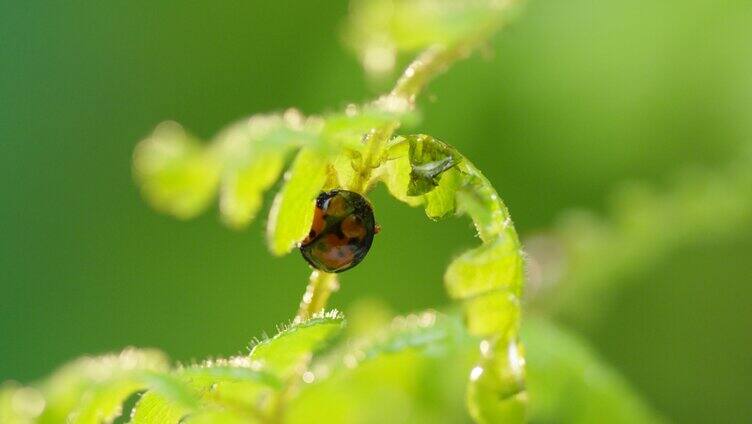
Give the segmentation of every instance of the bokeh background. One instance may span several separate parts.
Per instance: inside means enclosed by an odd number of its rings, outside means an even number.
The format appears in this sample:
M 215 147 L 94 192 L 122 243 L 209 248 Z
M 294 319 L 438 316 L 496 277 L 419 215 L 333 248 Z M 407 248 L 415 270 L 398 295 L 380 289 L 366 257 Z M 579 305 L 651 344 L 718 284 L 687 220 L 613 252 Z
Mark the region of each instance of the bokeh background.
M 0 356 L 0 380 L 34 381 L 75 356 L 119 349 L 127 345 L 160 347 L 178 361 L 242 352 L 251 339 L 290 319 L 305 287 L 308 269 L 298 254 L 272 259 L 263 243 L 263 219 L 236 233 L 219 224 L 216 209 L 186 223 L 155 213 L 141 200 L 130 171 L 133 146 L 160 121 L 173 118 L 204 139 L 243 115 L 295 106 L 310 114 L 340 108 L 352 101 L 364 101 L 378 94 L 340 38 L 347 2 L 184 2 L 180 1 L 56 2 L 31 0 L 0 2 Z M 574 208 L 606 213 L 609 197 L 626 181 L 642 181 L 662 188 L 687 167 L 721 169 L 752 141 L 752 2 L 741 0 L 571 0 L 532 0 L 520 18 L 496 37 L 488 51 L 459 64 L 431 85 L 422 107 L 424 119 L 417 128 L 457 146 L 482 169 L 504 197 L 522 235 L 536 234 L 554 226 L 563 212 Z M 629 380 L 659 412 L 678 422 L 742 422 L 752 418 L 752 383 L 752 226 L 749 222 L 730 235 L 699 245 L 686 245 L 618 285 L 618 295 L 596 322 L 563 316 L 562 320 L 589 338 L 596 350 Z M 383 230 L 365 263 L 345 275 L 332 305 L 346 310 L 360 298 L 380 298 L 399 313 L 447 303 L 440 278 L 450 258 L 474 243 L 470 222 L 456 219 L 440 225 L 426 220 L 422 211 L 396 203 L 380 187 L 372 196 Z

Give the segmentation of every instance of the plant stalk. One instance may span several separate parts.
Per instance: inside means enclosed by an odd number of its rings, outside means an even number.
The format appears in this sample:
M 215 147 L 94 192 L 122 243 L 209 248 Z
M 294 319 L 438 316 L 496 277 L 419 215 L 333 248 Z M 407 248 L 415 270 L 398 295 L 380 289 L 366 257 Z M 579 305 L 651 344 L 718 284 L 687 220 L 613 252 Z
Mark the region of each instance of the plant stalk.
M 416 97 L 434 77 L 443 72 L 456 61 L 466 58 L 493 35 L 503 23 L 500 12 L 499 17 L 478 30 L 475 34 L 450 46 L 435 45 L 422 52 L 405 70 L 390 93 L 382 98 L 406 101 L 410 111 L 414 108 Z
M 315 269 L 311 274 L 308 285 L 301 301 L 298 312 L 293 322 L 302 322 L 310 318 L 316 313 L 325 309 L 328 300 L 332 293 L 338 290 L 339 286 L 338 280 L 336 274 L 323 272 Z

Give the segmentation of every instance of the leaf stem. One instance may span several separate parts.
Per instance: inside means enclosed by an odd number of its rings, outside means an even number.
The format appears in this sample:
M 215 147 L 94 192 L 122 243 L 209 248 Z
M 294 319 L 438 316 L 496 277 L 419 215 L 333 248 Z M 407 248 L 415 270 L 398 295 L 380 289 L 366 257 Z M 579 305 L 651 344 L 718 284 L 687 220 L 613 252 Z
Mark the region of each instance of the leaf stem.
M 311 274 L 308 285 L 301 301 L 298 312 L 293 322 L 302 322 L 310 318 L 316 313 L 325 309 L 328 300 L 331 294 L 339 289 L 339 284 L 336 274 L 323 272 L 315 269 Z
M 390 93 L 377 101 L 387 106 L 402 103 L 410 110 L 414 109 L 416 97 L 434 77 L 443 72 L 456 61 L 466 58 L 496 32 L 504 21 L 500 18 L 493 19 L 472 35 L 450 46 L 436 45 L 430 47 L 420 54 L 405 70 Z
M 460 58 L 463 54 L 463 49 L 456 48 L 449 48 L 440 45 L 436 45 L 427 49 L 414 60 L 405 70 L 389 95 L 407 100 L 411 106 L 414 106 L 415 98 L 419 94 L 432 78 L 447 68 L 451 63 Z
M 366 135 L 364 142 L 368 147 L 367 151 L 361 161 L 360 165 L 356 170 L 355 176 L 349 187 L 350 190 L 360 193 L 364 193 L 368 191 L 372 172 L 381 165 L 383 149 L 386 143 L 391 137 L 394 132 L 399 126 L 399 122 L 395 122 L 373 129 Z

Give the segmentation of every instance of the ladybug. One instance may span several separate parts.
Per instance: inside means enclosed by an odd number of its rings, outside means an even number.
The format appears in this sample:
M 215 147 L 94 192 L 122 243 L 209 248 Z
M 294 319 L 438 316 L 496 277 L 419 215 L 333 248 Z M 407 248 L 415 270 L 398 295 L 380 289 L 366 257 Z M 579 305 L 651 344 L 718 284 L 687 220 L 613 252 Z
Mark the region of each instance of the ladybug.
M 349 269 L 360 263 L 369 251 L 375 234 L 379 232 L 379 228 L 375 221 L 372 207 L 368 201 L 361 195 L 355 192 L 338 189 L 322 192 L 316 199 L 313 222 L 308 236 L 300 244 L 300 251 L 307 262 L 316 269 L 331 273 L 338 273 Z

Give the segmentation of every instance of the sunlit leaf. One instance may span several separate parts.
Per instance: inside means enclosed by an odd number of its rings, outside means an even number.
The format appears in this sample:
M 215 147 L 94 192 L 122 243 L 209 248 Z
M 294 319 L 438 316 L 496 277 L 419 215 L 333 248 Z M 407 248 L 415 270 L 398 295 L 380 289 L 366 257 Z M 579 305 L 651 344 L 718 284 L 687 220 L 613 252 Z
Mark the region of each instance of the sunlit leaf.
M 230 174 L 223 178 L 220 199 L 220 209 L 224 222 L 230 226 L 238 228 L 242 227 L 255 218 L 262 204 L 263 194 L 278 178 L 284 166 L 284 156 L 278 152 L 267 152 L 257 158 L 246 167 Z
M 485 244 L 464 253 L 452 261 L 445 273 L 444 278 L 448 294 L 454 298 L 460 299 L 473 297 L 494 290 L 503 290 L 513 293 L 520 293 L 523 277 L 523 262 L 519 250 L 519 245 L 509 237 L 499 237 L 493 242 Z
M 355 151 L 348 151 L 338 154 L 330 165 L 327 174 L 327 180 L 324 189 L 327 190 L 335 189 L 345 187 L 349 187 L 354 180 L 356 175 L 356 171 L 354 167 L 355 162 L 360 162 L 362 159 L 360 153 Z
M 264 402 L 273 399 L 279 392 L 274 391 L 270 387 L 261 385 L 259 383 L 250 381 L 236 381 L 226 380 L 213 385 L 211 391 L 206 394 L 207 402 L 217 406 L 228 405 L 232 405 L 250 411 L 254 411 L 261 414 L 264 410 Z
M 463 405 L 464 382 L 471 363 L 467 354 L 473 350 L 474 344 L 464 333 L 460 320 L 430 311 L 397 318 L 387 327 L 349 342 L 340 350 L 315 362 L 311 368 L 313 373 L 297 398 L 289 405 L 287 417 L 289 423 L 323 422 L 334 423 L 373 422 L 446 423 L 462 422 L 468 420 Z
M 468 329 L 472 334 L 479 334 L 487 336 L 481 342 L 481 358 L 470 373 L 470 379 L 467 395 L 467 404 L 471 415 L 477 423 L 489 424 L 501 422 L 508 423 L 525 423 L 525 414 L 528 397 L 525 384 L 525 351 L 517 339 L 517 328 L 519 324 L 519 304 L 514 296 L 500 292 L 494 292 L 471 299 L 467 304 L 470 311 L 465 313 L 469 322 Z M 479 305 L 471 305 L 476 301 Z M 495 336 L 488 337 L 489 333 Z
M 122 405 L 129 396 L 138 391 L 144 388 L 143 382 L 137 379 L 126 378 L 121 380 L 112 381 L 102 385 L 86 393 L 80 402 L 79 406 L 74 410 L 70 416 L 69 421 L 76 424 L 98 424 L 104 422 L 110 422 L 115 418 L 122 414 Z
M 226 360 L 216 360 L 174 371 L 170 374 L 146 374 L 143 379 L 148 383 L 149 391 L 145 393 L 134 407 L 132 424 L 156 424 L 174 422 L 204 409 L 206 405 L 226 403 L 230 397 L 226 385 L 242 383 L 242 388 L 249 395 L 258 395 L 261 390 L 280 387 L 279 380 L 265 372 L 251 368 L 253 364 L 246 358 L 237 357 Z
M 143 196 L 158 211 L 170 214 L 182 219 L 190 218 L 205 210 L 217 190 L 221 166 L 217 159 L 204 149 L 200 142 L 191 136 L 179 125 L 173 122 L 166 122 L 157 127 L 153 133 L 139 144 L 134 153 L 133 165 L 135 177 L 140 185 Z
M 281 383 L 279 379 L 265 370 L 259 369 L 252 361 L 245 357 L 235 357 L 228 360 L 223 359 L 211 361 L 199 366 L 193 366 L 180 370 L 176 375 L 182 379 L 190 381 L 192 384 L 202 386 L 209 386 L 216 383 L 225 382 L 244 382 L 255 383 L 266 387 L 277 388 L 281 388 Z
M 309 356 L 315 351 L 324 347 L 326 343 L 341 332 L 344 324 L 344 319 L 341 314 L 334 311 L 329 313 L 316 315 L 312 318 L 301 323 L 294 324 L 284 329 L 272 338 L 260 342 L 253 347 L 250 356 L 252 360 L 261 362 L 263 366 L 279 375 L 286 375 L 299 365 L 301 360 Z
M 317 149 L 309 148 L 303 148 L 298 154 L 290 169 L 285 176 L 285 185 L 277 195 L 271 210 L 267 227 L 267 233 L 269 248 L 274 255 L 281 255 L 287 253 L 299 242 L 304 238 L 310 229 L 314 211 L 314 201 L 325 184 L 327 176 L 327 155 Z
M 192 381 L 189 375 L 187 378 L 183 369 L 176 372 L 166 373 L 147 373 L 141 378 L 148 383 L 149 393 L 157 393 L 170 402 L 190 409 L 196 407 L 199 402 L 199 396 L 197 390 L 202 388 L 202 384 Z M 205 383 L 205 387 L 212 383 Z
M 257 114 L 230 125 L 218 133 L 208 147 L 220 160 L 226 170 L 233 171 L 246 167 L 252 162 L 256 161 L 258 155 L 270 152 L 282 153 L 293 147 L 301 147 L 305 145 L 314 144 L 318 141 L 318 133 L 322 124 L 315 118 L 306 118 L 294 109 L 289 109 L 282 114 Z
M 524 392 L 514 394 L 506 398 L 501 399 L 495 394 L 495 390 L 491 390 L 478 385 L 472 382 L 468 389 L 469 409 L 474 421 L 479 424 L 509 423 L 510 424 L 526 422 L 526 418 L 527 397 Z
M 504 235 L 514 242 L 519 243 L 517 234 L 513 227 L 509 213 L 505 205 L 489 181 L 469 161 L 465 160 L 458 166 L 467 176 L 466 184 L 457 192 L 457 207 L 471 218 L 482 241 L 486 243 L 494 241 L 499 235 Z
M 329 114 L 324 117 L 324 124 L 321 135 L 330 145 L 336 148 L 344 148 L 356 151 L 362 151 L 366 146 L 365 137 L 371 130 L 398 122 L 404 116 L 388 112 L 372 107 L 359 107 L 355 105 L 349 105 L 344 113 L 337 113 Z
M 464 412 L 461 404 L 464 382 L 463 369 L 455 364 L 448 364 L 437 358 L 424 356 L 417 350 L 406 350 L 373 358 L 352 369 L 340 370 L 319 383 L 315 382 L 304 386 L 299 396 L 289 405 L 286 417 L 288 423 L 301 423 L 324 422 L 334 424 L 393 422 L 402 423 L 448 424 L 460 422 Z M 452 403 L 461 405 L 452 410 L 445 407 Z M 441 380 L 452 380 L 454 384 L 441 384 Z
M 100 419 L 111 419 L 119 414 L 121 404 L 129 395 L 143 387 L 143 383 L 138 380 L 138 376 L 145 371 L 164 371 L 169 367 L 164 355 L 158 351 L 127 349 L 121 353 L 89 358 L 82 358 L 62 367 L 39 387 L 46 401 L 46 407 L 40 419 L 41 423 L 60 423 L 75 418 L 82 422 Z
M 424 311 L 426 312 L 404 316 L 400 316 L 393 319 L 391 324 L 383 334 L 376 333 L 369 336 L 364 346 L 358 346 L 353 354 L 361 361 L 366 361 L 380 356 L 399 352 L 410 349 L 416 349 L 428 355 L 435 355 L 453 349 L 463 341 L 465 337 L 459 320 L 454 317 L 438 313 L 434 311 Z M 361 356 L 358 352 L 363 352 Z
M 142 395 L 136 404 L 132 413 L 130 424 L 176 424 L 180 422 L 181 418 L 187 414 L 191 409 L 182 404 L 169 399 L 165 396 L 155 391 L 149 391 Z
M 391 195 L 400 200 L 412 206 L 417 206 L 423 203 L 424 199 L 420 196 L 410 196 L 407 194 L 410 177 L 411 167 L 409 157 L 409 144 L 404 142 L 398 142 L 388 149 L 389 156 L 380 169 L 380 178 L 385 184 Z
M 456 192 L 463 182 L 463 175 L 458 171 L 454 169 L 449 169 L 441 175 L 435 188 L 424 195 L 426 215 L 430 218 L 436 220 L 446 217 L 454 213 L 456 208 Z
M 456 204 L 456 192 L 464 183 L 464 175 L 453 168 L 462 161 L 462 157 L 451 147 L 426 135 L 399 137 L 392 141 L 388 150 L 386 160 L 379 170 L 380 179 L 385 183 L 390 193 L 395 197 L 413 206 L 425 204 L 426 215 L 433 219 L 440 219 L 454 212 Z
M 467 299 L 463 304 L 463 309 L 465 313 L 468 330 L 471 334 L 478 336 L 501 335 L 505 335 L 515 332 L 519 325 L 520 313 L 520 302 L 518 296 L 507 291 L 501 290 L 488 293 Z
M 30 424 L 35 423 L 45 407 L 45 400 L 41 393 L 36 389 L 31 387 L 25 387 L 15 382 L 7 382 L 0 384 L 0 423 L 17 424 Z
M 429 136 L 423 135 L 412 135 L 405 137 L 406 141 L 409 145 L 409 157 L 411 168 L 410 179 L 407 189 L 407 195 L 414 196 L 425 194 L 437 187 L 444 172 L 457 165 L 461 160 L 461 156 L 451 147 Z
M 261 419 L 247 413 L 242 413 L 241 411 L 221 409 L 218 408 L 214 410 L 208 409 L 195 414 L 188 417 L 182 422 L 186 424 L 248 424 L 265 423 Z

